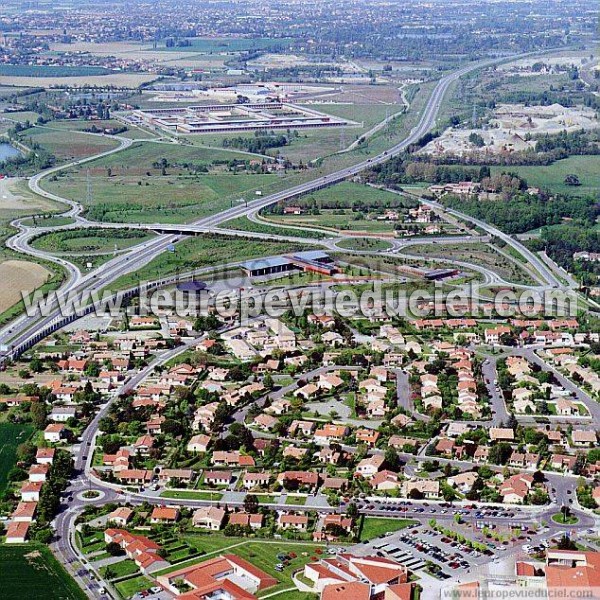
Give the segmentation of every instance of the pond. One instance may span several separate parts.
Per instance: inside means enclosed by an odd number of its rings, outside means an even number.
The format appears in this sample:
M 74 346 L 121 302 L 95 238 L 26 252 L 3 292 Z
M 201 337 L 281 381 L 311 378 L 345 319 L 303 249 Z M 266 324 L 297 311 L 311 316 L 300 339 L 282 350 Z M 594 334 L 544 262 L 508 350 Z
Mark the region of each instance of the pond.
M 1 162 L 9 158 L 11 158 L 21 155 L 20 151 L 8 143 L 0 142 L 0 162 Z

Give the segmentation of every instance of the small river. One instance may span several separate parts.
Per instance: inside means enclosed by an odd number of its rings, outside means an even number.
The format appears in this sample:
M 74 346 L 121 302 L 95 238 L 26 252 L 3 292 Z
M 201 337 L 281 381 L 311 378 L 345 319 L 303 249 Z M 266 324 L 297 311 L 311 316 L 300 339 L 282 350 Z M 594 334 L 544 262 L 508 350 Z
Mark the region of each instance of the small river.
M 6 160 L 6 159 L 15 157 L 20 155 L 20 151 L 8 143 L 0 142 L 0 162 Z

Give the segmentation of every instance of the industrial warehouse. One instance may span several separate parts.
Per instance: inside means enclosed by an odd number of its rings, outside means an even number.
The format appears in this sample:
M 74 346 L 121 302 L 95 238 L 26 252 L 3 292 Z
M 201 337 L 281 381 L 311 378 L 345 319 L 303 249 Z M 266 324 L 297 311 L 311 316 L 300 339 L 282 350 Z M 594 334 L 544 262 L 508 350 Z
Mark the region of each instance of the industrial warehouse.
M 247 131 L 252 131 L 264 129 L 273 130 L 349 126 L 359 125 L 352 121 L 320 112 L 313 109 L 279 101 L 269 101 L 257 103 L 217 104 L 134 111 L 129 118 L 131 122 L 156 127 L 173 133 L 190 134 Z
M 267 258 L 250 261 L 242 264 L 242 268 L 245 273 L 250 276 L 265 276 L 297 270 L 308 272 L 313 272 L 325 275 L 334 275 L 337 271 L 333 260 L 327 253 L 320 251 L 307 251 L 297 253 L 293 255 Z

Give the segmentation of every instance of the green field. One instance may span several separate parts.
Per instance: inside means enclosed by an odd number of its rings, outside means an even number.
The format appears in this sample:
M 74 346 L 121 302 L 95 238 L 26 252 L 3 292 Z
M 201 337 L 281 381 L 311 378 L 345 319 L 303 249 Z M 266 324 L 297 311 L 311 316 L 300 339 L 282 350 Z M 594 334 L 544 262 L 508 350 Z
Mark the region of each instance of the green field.
M 133 560 L 128 559 L 100 568 L 99 570 L 102 577 L 110 579 L 114 579 L 137 573 L 139 573 L 139 568 Z
M 163 223 L 180 223 L 200 218 L 230 207 L 244 198 L 251 201 L 258 190 L 268 193 L 273 185 L 281 185 L 283 181 L 274 174 L 234 173 L 227 170 L 227 165 L 232 159 L 247 161 L 249 156 L 237 153 L 191 146 L 145 143 L 136 143 L 131 148 L 86 164 L 85 168 L 69 170 L 50 180 L 45 180 L 42 185 L 47 190 L 67 198 L 84 202 L 87 194 L 88 174 L 92 193 L 92 202 L 86 206 L 88 215 L 93 219 L 110 222 Z M 164 160 L 167 166 L 163 169 Z
M 291 38 L 270 39 L 268 38 L 223 38 L 216 37 L 212 38 L 188 38 L 189 46 L 180 46 L 166 47 L 166 41 L 164 46 L 156 48 L 157 50 L 179 52 L 185 51 L 202 53 L 225 52 L 239 52 L 251 50 L 272 50 L 283 49 L 295 40 Z
M 524 178 L 530 186 L 538 187 L 556 193 L 561 193 L 573 195 L 597 195 L 600 191 L 600 155 L 585 156 L 573 156 L 553 163 L 547 166 L 525 166 L 491 167 L 492 174 L 504 172 L 513 172 Z M 578 186 L 569 186 L 564 183 L 565 176 L 569 174 L 577 175 L 582 185 Z
M 312 229 L 296 229 L 277 226 L 252 221 L 246 217 L 238 217 L 222 224 L 222 227 L 228 229 L 253 232 L 298 237 L 309 237 L 315 239 L 320 239 L 328 237 L 332 234 L 328 234 Z
M 175 252 L 165 252 L 154 259 L 135 273 L 123 276 L 110 285 L 113 290 L 125 289 L 132 286 L 138 285 L 140 281 L 151 281 L 178 272 L 182 273 L 200 268 L 226 264 L 231 262 L 242 261 L 260 257 L 276 255 L 296 251 L 300 249 L 309 249 L 299 244 L 282 242 L 272 242 L 253 239 L 235 238 L 228 238 L 224 236 L 204 236 L 188 238 L 176 245 Z
M 56 157 L 59 162 L 66 162 L 87 157 L 110 150 L 117 147 L 117 143 L 113 139 L 101 136 L 40 127 L 32 127 L 20 133 L 19 138 L 27 147 L 36 143 Z
M 137 230 L 123 230 L 97 229 L 91 228 L 87 229 L 60 231 L 46 234 L 35 239 L 32 244 L 35 248 L 50 252 L 110 252 L 115 249 L 120 250 L 145 242 L 155 237 L 153 233 Z
M 18 65 L 4 64 L 0 66 L 0 76 L 17 77 L 73 77 L 108 75 L 111 71 L 103 67 L 95 66 L 70 66 L 48 65 Z
M 35 223 L 36 227 L 57 227 L 71 224 L 75 222 L 72 218 L 68 217 L 56 216 L 49 216 L 45 218 L 36 218 Z M 23 223 L 29 226 L 34 226 L 34 222 L 33 218 L 23 219 Z
M 16 460 L 16 450 L 17 446 L 27 440 L 30 436 L 33 430 L 32 425 L 27 425 L 8 423 L 0 423 L 0 494 L 6 489 L 8 472 L 15 466 Z
M 300 215 L 275 215 L 265 214 L 265 219 L 284 225 L 288 225 L 311 227 L 319 227 L 341 231 L 347 230 L 388 233 L 394 233 L 394 222 L 372 218 L 365 218 L 363 212 L 367 212 L 371 209 L 376 210 L 387 207 L 397 207 L 401 213 L 403 206 L 416 206 L 416 201 L 410 200 L 388 191 L 361 184 L 345 181 L 336 185 L 314 192 L 301 199 L 299 206 L 318 207 L 318 214 L 313 214 L 311 210 Z M 361 206 L 361 211 L 352 208 Z
M 416 521 L 412 520 L 370 517 L 366 517 L 363 522 L 360 533 L 360 541 L 370 540 L 386 533 L 387 532 L 394 532 L 405 528 L 414 526 L 420 524 Z
M 358 237 L 356 238 L 347 238 L 340 241 L 337 245 L 341 248 L 352 250 L 377 251 L 381 251 L 386 250 L 392 247 L 392 244 L 384 239 Z
M 12 547 L 6 546 L 0 546 L 0 581 L 2 585 L 2 591 L 0 595 L 3 600 L 43 599 L 48 600 L 85 600 L 86 596 L 83 592 L 46 547 L 30 544 L 29 545 Z

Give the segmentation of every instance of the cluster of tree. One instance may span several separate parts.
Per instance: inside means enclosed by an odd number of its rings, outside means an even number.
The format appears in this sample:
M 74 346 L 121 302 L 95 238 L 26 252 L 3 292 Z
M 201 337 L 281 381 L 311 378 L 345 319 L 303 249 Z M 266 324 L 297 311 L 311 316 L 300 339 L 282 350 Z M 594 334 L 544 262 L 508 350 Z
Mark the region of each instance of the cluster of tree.
M 527 194 L 517 194 L 511 198 L 498 202 L 482 202 L 478 200 L 471 200 L 449 195 L 444 197 L 444 204 L 448 206 L 495 225 L 507 233 L 512 234 L 524 232 L 541 227 L 560 224 L 564 218 L 569 218 L 579 221 L 582 226 L 592 226 L 596 219 L 600 214 L 600 207 L 592 197 L 577 197 L 562 195 L 548 198 L 544 195 L 534 196 Z
M 254 137 L 243 137 L 225 138 L 222 143 L 224 148 L 234 148 L 257 154 L 264 154 L 268 149 L 284 147 L 289 144 L 289 137 L 282 134 L 277 135 L 273 133 L 257 132 Z M 295 131 L 295 136 L 299 135 Z
M 589 219 L 576 221 L 542 229 L 541 238 L 531 240 L 527 243 L 531 249 L 538 251 L 545 249 L 548 255 L 561 266 L 579 277 L 583 285 L 594 285 L 600 273 L 600 263 L 592 261 L 575 260 L 573 257 L 576 252 L 585 251 L 595 253 L 600 252 L 600 231 L 593 229 L 592 224 Z M 597 204 L 594 208 L 596 213 L 600 213 L 600 209 Z
M 59 510 L 60 506 L 60 498 L 61 494 L 68 485 L 73 472 L 73 460 L 70 454 L 63 450 L 58 450 L 55 455 L 49 474 L 40 494 L 40 499 L 38 505 L 38 521 L 45 523 L 49 523 L 55 517 Z
M 428 157 L 420 157 L 403 154 L 374 167 L 366 175 L 370 182 L 392 186 L 404 183 L 411 183 L 423 181 L 436 184 L 447 183 L 456 183 L 460 181 L 471 181 L 480 182 L 483 178 L 491 176 L 489 166 L 473 167 L 466 167 L 458 165 L 437 164 Z
M 587 132 L 580 130 L 581 131 L 569 132 L 563 131 L 558 134 L 552 135 L 547 134 L 536 139 L 536 153 L 559 151 L 567 155 L 593 155 L 600 154 L 600 146 L 598 142 L 600 139 L 600 133 L 595 131 Z

